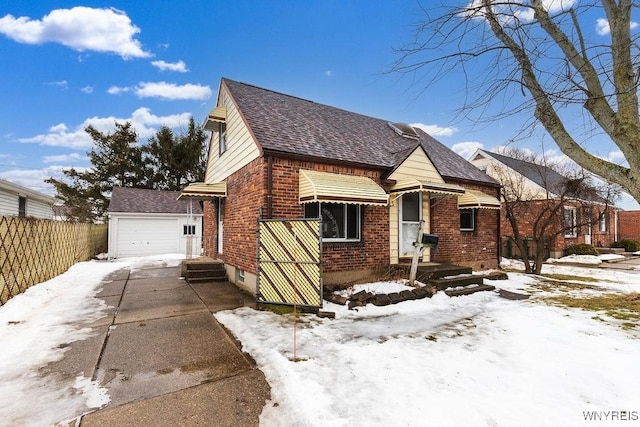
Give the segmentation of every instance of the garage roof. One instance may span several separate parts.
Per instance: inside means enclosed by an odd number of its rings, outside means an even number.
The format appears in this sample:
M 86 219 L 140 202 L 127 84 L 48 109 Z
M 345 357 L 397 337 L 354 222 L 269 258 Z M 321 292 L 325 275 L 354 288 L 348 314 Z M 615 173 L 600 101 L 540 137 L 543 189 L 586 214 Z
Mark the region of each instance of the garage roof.
M 166 191 L 134 188 L 114 187 L 112 193 L 111 199 L 107 211 L 111 213 L 165 213 L 188 214 L 192 208 L 192 213 L 198 215 L 202 214 L 200 203 L 193 203 L 188 200 L 177 200 L 180 195 L 180 191 Z

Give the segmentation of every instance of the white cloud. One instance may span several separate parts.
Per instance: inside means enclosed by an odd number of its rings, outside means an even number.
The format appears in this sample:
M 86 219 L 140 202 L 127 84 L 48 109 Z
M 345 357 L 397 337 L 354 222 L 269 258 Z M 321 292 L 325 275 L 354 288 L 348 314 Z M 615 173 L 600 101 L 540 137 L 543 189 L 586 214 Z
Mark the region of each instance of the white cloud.
M 436 125 L 428 125 L 420 123 L 413 123 L 409 125 L 420 129 L 432 136 L 450 136 L 459 130 L 454 127 L 443 127 Z
M 131 91 L 131 88 L 129 87 L 125 87 L 111 86 L 107 91 L 108 93 L 113 95 L 117 95 Z
M 93 93 L 94 88 L 91 86 L 88 85 L 84 87 L 79 90 L 84 93 L 89 94 Z
M 202 100 L 210 98 L 212 94 L 212 92 L 209 86 L 196 85 L 192 84 L 178 85 L 172 83 L 168 83 L 163 81 L 164 82 L 141 82 L 135 89 L 135 93 L 141 98 L 158 98 L 170 100 L 184 100 L 193 99 Z
M 457 143 L 452 146 L 452 150 L 463 158 L 468 159 L 479 149 L 483 149 L 484 145 L 479 142 L 470 141 L 468 142 L 463 142 Z
M 608 161 L 616 163 L 620 162 L 621 163 L 626 163 L 626 158 L 624 154 L 623 154 L 621 150 L 616 150 L 608 153 L 608 155 L 606 158 Z
M 15 169 L 0 173 L 0 178 L 4 179 L 42 193 L 54 196 L 55 194 L 55 190 L 53 186 L 44 182 L 44 180 L 52 177 L 58 179 L 62 179 L 64 176 L 62 170 L 67 168 L 59 165 L 53 165 L 39 169 Z
M 610 34 L 610 26 L 608 20 L 603 18 L 598 18 L 596 21 L 596 33 L 601 36 L 604 36 Z M 638 27 L 639 24 L 636 22 L 631 22 L 630 25 L 630 29 L 632 30 Z
M 598 18 L 596 21 L 596 30 L 597 34 L 602 36 L 606 35 L 610 33 L 610 28 L 608 20 L 603 18 Z
M 17 142 L 26 143 L 32 143 L 49 146 L 56 146 L 77 149 L 89 149 L 93 147 L 94 142 L 84 129 L 90 124 L 99 131 L 105 133 L 110 133 L 114 131 L 116 122 L 121 123 L 130 122 L 137 133 L 141 142 L 154 135 L 161 126 L 166 126 L 170 128 L 179 128 L 188 124 L 191 114 L 185 113 L 163 116 L 152 115 L 150 109 L 142 107 L 136 110 L 128 117 L 96 117 L 88 118 L 72 130 L 62 123 L 51 127 L 47 133 L 27 138 L 20 138 Z
M 333 77 L 334 73 L 332 70 L 326 70 L 324 73 L 325 76 L 328 77 Z
M 88 161 L 88 157 L 86 155 L 82 155 L 74 152 L 69 154 L 59 155 L 45 156 L 43 160 L 44 163 L 75 163 L 79 161 Z
M 170 71 L 184 73 L 190 70 L 186 69 L 186 64 L 181 60 L 177 62 L 173 63 L 166 62 L 162 60 L 152 61 L 151 64 L 156 67 L 162 71 Z
M 60 80 L 62 81 L 57 81 L 49 82 L 48 84 L 52 86 L 56 86 L 64 89 L 68 88 L 68 82 L 65 80 Z
M 518 25 L 523 21 L 534 21 L 534 10 L 523 2 L 511 0 L 505 0 L 493 5 L 493 10 L 499 20 L 504 26 L 514 22 Z M 578 0 L 542 0 L 543 9 L 552 14 L 564 10 L 569 10 Z M 469 17 L 484 19 L 483 0 L 473 0 L 467 6 L 463 15 Z
M 125 12 L 112 8 L 94 8 L 79 6 L 69 9 L 54 9 L 40 20 L 23 16 L 17 18 L 11 15 L 6 15 L 0 19 L 0 32 L 19 43 L 32 44 L 40 44 L 48 42 L 58 43 L 80 52 L 87 51 L 114 53 L 125 59 L 135 57 L 144 58 L 152 55 L 148 52 L 144 51 L 139 40 L 134 38 L 141 30 L 133 24 Z

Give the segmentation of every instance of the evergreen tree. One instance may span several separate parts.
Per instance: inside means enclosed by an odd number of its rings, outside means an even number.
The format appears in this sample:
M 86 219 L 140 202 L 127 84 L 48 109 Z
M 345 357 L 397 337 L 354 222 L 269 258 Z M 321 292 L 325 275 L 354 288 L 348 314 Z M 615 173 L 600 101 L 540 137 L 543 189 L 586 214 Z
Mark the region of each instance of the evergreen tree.
M 74 168 L 63 171 L 64 175 L 71 180 L 70 184 L 50 177 L 46 182 L 54 185 L 58 196 L 70 210 L 69 219 L 86 222 L 90 222 L 102 218 L 107 208 L 111 191 L 114 186 L 146 188 L 145 172 L 142 160 L 142 151 L 137 144 L 137 135 L 131 124 L 132 123 L 115 123 L 116 130 L 112 133 L 105 134 L 90 126 L 85 129 L 95 142 L 95 146 L 88 154 L 92 167 L 81 171 Z
M 180 190 L 186 185 L 192 182 L 203 181 L 206 164 L 206 135 L 202 129 L 196 126 L 195 121 L 191 118 L 186 132 L 181 135 L 175 135 L 168 127 L 164 126 L 155 134 L 143 148 L 150 187 L 163 190 Z
M 65 180 L 50 178 L 45 181 L 55 186 L 58 196 L 69 209 L 69 220 L 90 222 L 102 219 L 107 209 L 112 188 L 116 186 L 165 190 L 180 190 L 190 182 L 203 181 L 206 165 L 206 134 L 191 117 L 187 130 L 182 134 L 175 135 L 172 130 L 164 126 L 143 146 L 138 145 L 138 137 L 130 122 L 115 124 L 115 132 L 105 134 L 90 126 L 85 129 L 95 142 L 95 146 L 88 154 L 92 166 L 85 170 L 70 169 L 64 170 Z

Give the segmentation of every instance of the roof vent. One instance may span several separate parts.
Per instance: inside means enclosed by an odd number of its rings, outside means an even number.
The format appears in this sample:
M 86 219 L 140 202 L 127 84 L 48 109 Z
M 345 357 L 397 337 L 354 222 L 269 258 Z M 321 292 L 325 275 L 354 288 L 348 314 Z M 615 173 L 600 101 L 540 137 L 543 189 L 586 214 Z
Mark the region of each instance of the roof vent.
M 414 128 L 408 124 L 404 123 L 400 123 L 398 122 L 394 123 L 388 122 L 388 126 L 396 132 L 397 134 L 406 138 L 417 140 L 419 139 L 419 136 Z

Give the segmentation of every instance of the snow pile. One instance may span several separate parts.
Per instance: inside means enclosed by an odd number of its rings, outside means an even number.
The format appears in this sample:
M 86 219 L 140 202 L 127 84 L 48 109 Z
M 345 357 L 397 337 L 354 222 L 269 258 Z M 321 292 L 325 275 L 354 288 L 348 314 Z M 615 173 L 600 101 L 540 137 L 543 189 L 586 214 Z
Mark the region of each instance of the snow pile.
M 596 266 L 601 265 L 603 261 L 598 256 L 592 255 L 577 255 L 573 254 L 560 258 L 551 258 L 547 259 L 547 263 L 556 264 L 566 264 L 583 265 Z
M 601 260 L 605 262 L 614 262 L 624 260 L 627 258 L 623 255 L 617 254 L 601 254 L 597 257 Z

